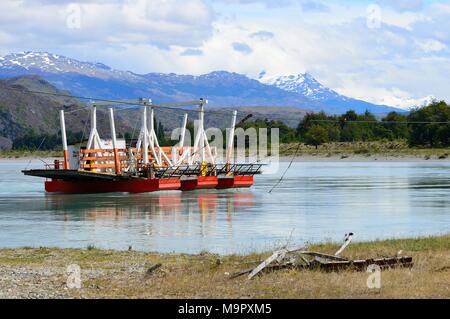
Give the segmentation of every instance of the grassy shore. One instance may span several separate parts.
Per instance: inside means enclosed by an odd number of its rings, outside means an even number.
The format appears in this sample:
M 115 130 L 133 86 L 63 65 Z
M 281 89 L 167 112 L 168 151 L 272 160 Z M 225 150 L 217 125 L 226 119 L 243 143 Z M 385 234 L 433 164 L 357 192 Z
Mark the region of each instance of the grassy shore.
M 413 257 L 414 265 L 413 269 L 393 269 L 383 271 L 381 275 L 381 289 L 368 289 L 366 285 L 368 273 L 349 270 L 331 273 L 314 270 L 283 270 L 264 274 L 250 281 L 245 278 L 229 279 L 226 274 L 248 268 L 270 255 L 270 253 L 259 254 L 224 256 L 206 253 L 195 255 L 149 253 L 130 251 L 117 251 L 101 250 L 91 247 L 83 249 L 25 248 L 0 250 L 0 298 L 450 298 L 450 234 L 445 236 L 413 239 L 389 240 L 361 243 L 352 243 L 346 250 L 344 256 L 352 258 L 364 258 L 396 255 L 399 251 Z M 69 264 L 78 264 L 81 268 L 82 289 L 67 289 L 66 284 L 67 277 L 66 269 Z M 309 246 L 311 250 L 332 253 L 338 246 L 331 243 Z M 163 266 L 150 273 L 147 270 L 158 263 Z
M 29 158 L 51 158 L 56 157 L 54 158 L 62 157 L 62 151 L 60 150 L 42 150 L 38 151 L 34 150 L 1 150 L 0 153 L 0 158 L 7 159 Z
M 297 155 L 299 158 L 306 157 L 329 158 L 340 159 L 363 158 L 372 159 L 412 159 L 435 160 L 444 160 L 450 158 L 450 148 L 417 148 L 409 147 L 405 141 L 395 141 L 391 142 L 365 142 L 343 143 L 329 143 L 321 145 L 317 148 L 313 146 L 301 144 L 300 148 L 298 144 L 284 144 L 280 145 L 280 156 L 291 156 L 296 153 L 298 147 Z
M 343 143 L 329 143 L 318 146 L 318 148 L 309 145 L 294 143 L 280 145 L 280 155 L 286 157 L 294 155 L 299 147 L 297 157 L 300 159 L 324 159 L 343 160 L 348 159 L 373 160 L 377 159 L 396 160 L 408 159 L 423 160 L 441 160 L 450 159 L 450 148 L 412 148 L 407 145 L 406 141 L 393 141 L 391 142 L 365 142 Z M 38 151 L 16 150 L 2 150 L 0 153 L 0 158 L 6 159 L 29 158 L 45 158 L 62 157 L 62 151 Z

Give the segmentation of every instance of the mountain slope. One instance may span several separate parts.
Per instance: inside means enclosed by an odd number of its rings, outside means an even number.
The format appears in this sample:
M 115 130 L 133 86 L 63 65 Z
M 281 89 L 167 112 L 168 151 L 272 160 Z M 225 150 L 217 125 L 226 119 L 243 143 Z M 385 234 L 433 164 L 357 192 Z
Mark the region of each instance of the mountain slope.
M 125 99 L 141 97 L 151 97 L 155 102 L 168 101 L 177 101 L 202 97 L 210 100 L 210 106 L 225 107 L 257 106 L 261 105 L 269 107 L 293 107 L 313 111 L 324 111 L 330 113 L 341 113 L 351 108 L 363 113 L 366 109 L 375 113 L 385 113 L 396 109 L 385 106 L 376 105 L 342 96 L 323 86 L 308 74 L 292 78 L 281 78 L 272 82 L 264 82 L 252 79 L 240 74 L 220 71 L 198 76 L 154 73 L 141 75 L 126 71 L 115 70 L 101 63 L 82 62 L 62 56 L 43 52 L 23 52 L 0 57 L 0 78 L 34 74 L 40 76 L 54 85 L 59 89 L 69 91 L 73 94 L 97 98 L 118 99 Z
M 60 130 L 59 115 L 59 110 L 64 109 L 67 130 L 74 133 L 81 132 L 87 137 L 90 125 L 90 115 L 88 110 L 81 110 L 85 105 L 77 99 L 65 97 L 31 93 L 35 91 L 56 94 L 66 94 L 38 76 L 22 76 L 15 78 L 11 78 L 0 80 L 0 149 L 11 149 L 14 140 L 32 132 L 36 135 L 52 134 L 59 134 Z M 278 118 L 289 112 L 289 117 L 285 122 L 289 125 L 295 127 L 306 112 L 297 108 L 291 109 L 280 107 L 242 107 L 238 114 L 238 122 L 247 115 L 252 114 L 254 119 Z M 122 136 L 126 133 L 132 134 L 136 138 L 139 130 L 140 120 L 140 109 L 129 109 L 125 111 L 118 109 L 115 113 L 117 134 Z M 157 121 L 162 123 L 168 132 L 180 126 L 185 112 L 179 112 L 167 109 L 155 109 L 155 116 Z M 213 127 L 224 128 L 228 126 L 231 120 L 232 109 L 221 108 L 219 115 L 213 112 L 205 114 L 205 123 L 207 127 Z M 99 107 L 97 111 L 98 129 L 101 136 L 106 138 L 110 137 L 109 119 L 106 107 Z M 198 115 L 197 111 L 189 111 L 189 121 L 197 119 Z
M 293 75 L 276 77 L 268 78 L 261 78 L 260 81 L 266 84 L 275 86 L 281 89 L 289 92 L 293 92 L 307 97 L 312 100 L 321 101 L 332 99 L 336 99 L 342 97 L 337 93 L 330 89 L 325 87 L 316 80 L 313 76 L 308 73 Z M 348 99 L 343 97 L 341 98 Z
M 72 73 L 92 77 L 103 79 L 113 79 L 111 78 L 139 81 L 140 77 L 129 72 L 113 70 L 109 67 L 101 63 L 81 62 L 77 60 L 62 56 L 45 52 L 23 52 L 19 53 L 12 53 L 0 58 L 0 69 L 2 70 L 2 74 L 6 74 L 9 72 L 12 74 L 23 73 L 18 75 L 33 74 L 68 74 Z
M 59 110 L 63 109 L 67 112 L 65 117 L 67 130 L 73 132 L 82 132 L 89 128 L 89 112 L 85 110 L 78 112 L 70 112 L 84 106 L 81 102 L 74 98 L 60 97 L 49 95 L 31 93 L 30 91 L 36 91 L 49 93 L 66 94 L 67 92 L 60 91 L 46 81 L 36 76 L 23 76 L 23 77 L 4 79 L 0 81 L 0 149 L 10 148 L 15 139 L 23 136 L 28 133 L 32 132 L 37 135 L 50 134 L 59 134 L 60 130 L 59 115 Z M 98 113 L 99 121 L 98 126 L 101 133 L 109 137 L 109 122 L 102 120 L 107 118 L 107 109 L 99 109 Z M 117 124 L 119 133 L 130 132 L 134 129 L 131 123 L 122 116 L 118 114 Z
M 267 78 L 265 77 L 260 77 L 260 82 L 277 87 L 285 91 L 295 93 L 301 96 L 304 96 L 313 101 L 315 101 L 321 104 L 322 110 L 328 113 L 343 113 L 351 109 L 358 113 L 362 113 L 368 110 L 374 113 L 385 113 L 393 111 L 402 111 L 398 109 L 384 105 L 378 105 L 344 96 L 324 86 L 320 83 L 309 73 L 302 74 Z

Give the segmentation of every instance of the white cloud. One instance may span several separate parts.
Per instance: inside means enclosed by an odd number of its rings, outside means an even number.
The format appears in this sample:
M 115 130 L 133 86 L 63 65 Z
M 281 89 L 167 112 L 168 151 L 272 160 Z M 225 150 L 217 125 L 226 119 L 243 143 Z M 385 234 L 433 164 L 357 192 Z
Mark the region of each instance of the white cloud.
M 135 72 L 171 72 L 197 74 L 218 70 L 225 70 L 243 73 L 255 78 L 265 69 L 268 76 L 310 72 L 326 85 L 350 96 L 375 102 L 403 106 L 429 95 L 450 99 L 446 83 L 450 69 L 450 5 L 442 3 L 427 4 L 420 1 L 399 1 L 392 3 L 378 1 L 382 9 L 380 27 L 371 30 L 367 26 L 367 3 L 346 4 L 338 0 L 326 1 L 326 8 L 320 5 L 325 1 L 291 0 L 280 1 L 264 0 L 129 0 L 77 1 L 81 6 L 81 29 L 67 29 L 67 5 L 73 1 L 40 0 L 24 1 L 5 0 L 0 2 L 0 52 L 30 50 L 49 51 L 88 61 L 100 61 L 120 69 L 129 69 Z M 309 4 L 313 11 L 304 10 Z
M 273 8 L 284 7 L 292 4 L 297 1 L 295 0 L 213 0 L 216 2 L 221 2 L 227 4 L 245 4 L 243 5 L 252 4 L 262 4 L 269 8 Z
M 324 4 L 320 2 L 314 1 L 306 1 L 301 4 L 301 6 L 303 11 L 308 12 L 327 12 L 330 10 L 329 7 Z
M 449 4 L 438 2 L 439 3 L 434 3 L 431 5 L 431 9 L 434 13 L 438 14 L 442 14 L 446 15 L 450 14 L 450 4 Z
M 186 56 L 201 56 L 203 55 L 203 51 L 198 49 L 187 49 L 181 53 L 181 55 Z
M 379 3 L 383 5 L 389 6 L 396 10 L 397 11 L 401 12 L 414 11 L 418 11 L 422 9 L 424 5 L 424 1 L 422 0 L 379 0 Z
M 12 34 L 19 34 L 18 41 L 28 40 L 31 45 L 44 39 L 49 42 L 64 44 L 68 42 L 86 43 L 99 42 L 106 44 L 119 44 L 126 45 L 134 43 L 148 43 L 162 47 L 173 45 L 198 46 L 211 35 L 214 16 L 212 8 L 202 0 L 135 0 L 90 2 L 86 1 L 69 5 L 54 1 L 25 1 L 5 0 L 0 3 L 0 22 L 2 31 Z M 77 21 L 79 25 L 73 26 L 73 18 Z
M 439 41 L 433 39 L 430 39 L 426 40 L 420 40 L 416 41 L 417 45 L 425 52 L 427 53 L 434 52 L 438 52 L 448 48 L 446 45 Z
M 382 105 L 387 105 L 392 106 L 403 109 L 409 109 L 414 106 L 419 106 L 423 105 L 426 100 L 429 100 L 429 96 L 427 96 L 416 98 L 411 97 L 410 93 L 400 89 L 396 87 L 391 88 L 375 87 L 371 86 L 353 85 L 347 82 L 347 85 L 352 86 L 354 89 L 349 89 L 346 87 L 336 89 L 340 94 L 349 95 L 359 99 L 371 101 L 371 102 Z

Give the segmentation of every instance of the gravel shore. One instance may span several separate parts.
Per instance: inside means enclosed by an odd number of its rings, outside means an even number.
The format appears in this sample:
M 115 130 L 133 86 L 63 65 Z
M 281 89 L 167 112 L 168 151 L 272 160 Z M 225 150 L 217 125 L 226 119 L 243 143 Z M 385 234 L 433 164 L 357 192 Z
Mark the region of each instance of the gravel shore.
M 366 284 L 368 273 L 349 270 L 331 273 L 307 270 L 284 270 L 264 274 L 250 281 L 243 277 L 231 280 L 227 274 L 247 268 L 268 257 L 271 253 L 240 256 L 223 256 L 206 253 L 195 255 L 148 253 L 132 251 L 106 251 L 93 248 L 85 249 L 31 248 L 0 249 L 0 298 L 450 298 L 450 234 L 446 236 L 404 240 L 392 240 L 364 243 L 353 243 L 347 248 L 345 255 L 350 258 L 360 258 L 394 256 L 399 252 L 413 257 L 414 267 L 410 269 L 394 269 L 383 271 L 381 275 L 381 289 L 369 289 Z M 80 289 L 71 287 L 67 279 L 74 274 L 67 270 L 74 264 L 80 266 Z M 339 246 L 332 244 L 310 246 L 311 250 L 331 253 Z

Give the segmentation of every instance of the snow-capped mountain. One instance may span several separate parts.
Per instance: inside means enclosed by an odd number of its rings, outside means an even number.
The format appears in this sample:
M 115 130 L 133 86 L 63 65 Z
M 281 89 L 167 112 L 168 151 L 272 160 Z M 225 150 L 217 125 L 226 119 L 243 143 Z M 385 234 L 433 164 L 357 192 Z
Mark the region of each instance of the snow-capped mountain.
M 275 86 L 286 91 L 301 94 L 313 100 L 320 101 L 331 99 L 336 99 L 341 98 L 345 100 L 349 99 L 340 95 L 334 91 L 324 86 L 315 79 L 311 74 L 307 73 L 301 73 L 297 75 L 292 75 L 276 77 L 261 77 L 260 80 L 261 82 L 266 84 Z
M 81 62 L 77 60 L 60 55 L 43 52 L 36 52 L 26 51 L 28 52 L 13 53 L 0 58 L 0 68 L 5 71 L 9 70 L 19 72 L 21 71 L 28 74 L 31 72 L 60 74 L 63 73 L 74 73 L 91 77 L 106 78 L 126 78 L 136 80 L 138 78 L 130 72 L 119 71 L 111 69 L 110 67 L 101 63 Z
M 437 101 L 437 99 L 434 95 L 430 95 L 416 101 L 416 102 L 410 109 L 416 108 L 419 107 L 419 108 L 427 106 L 432 103 Z
M 28 75 L 37 75 L 54 85 L 59 89 L 69 91 L 74 95 L 112 99 L 125 99 L 141 97 L 148 97 L 156 101 L 177 101 L 202 97 L 209 100 L 211 106 L 232 107 L 252 106 L 293 107 L 311 111 L 323 111 L 334 114 L 346 112 L 350 108 L 360 113 L 368 110 L 374 113 L 384 113 L 398 109 L 383 105 L 378 105 L 342 96 L 322 85 L 309 74 L 281 77 L 274 79 L 252 79 L 242 74 L 223 71 L 217 71 L 199 76 L 157 73 L 141 74 L 113 69 L 101 63 L 83 62 L 60 55 L 43 52 L 22 52 L 7 55 L 0 58 L 0 78 L 7 78 Z
M 399 95 L 394 95 L 389 98 L 389 104 L 394 106 L 405 111 L 410 111 L 417 108 L 421 108 L 427 106 L 432 103 L 438 100 L 434 95 L 430 95 L 423 97 L 419 98 L 415 98 L 407 96 L 404 95 L 406 94 L 397 94 Z
M 367 110 L 376 113 L 383 113 L 393 111 L 398 111 L 398 109 L 384 105 L 379 105 L 341 95 L 335 91 L 323 85 L 318 81 L 309 73 L 301 73 L 297 75 L 292 75 L 273 77 L 267 77 L 263 71 L 259 76 L 259 81 L 265 84 L 274 86 L 287 92 L 291 92 L 306 97 L 312 101 L 318 102 L 325 106 L 322 110 L 329 113 L 342 113 L 348 110 L 353 110 L 359 113 L 361 113 Z

